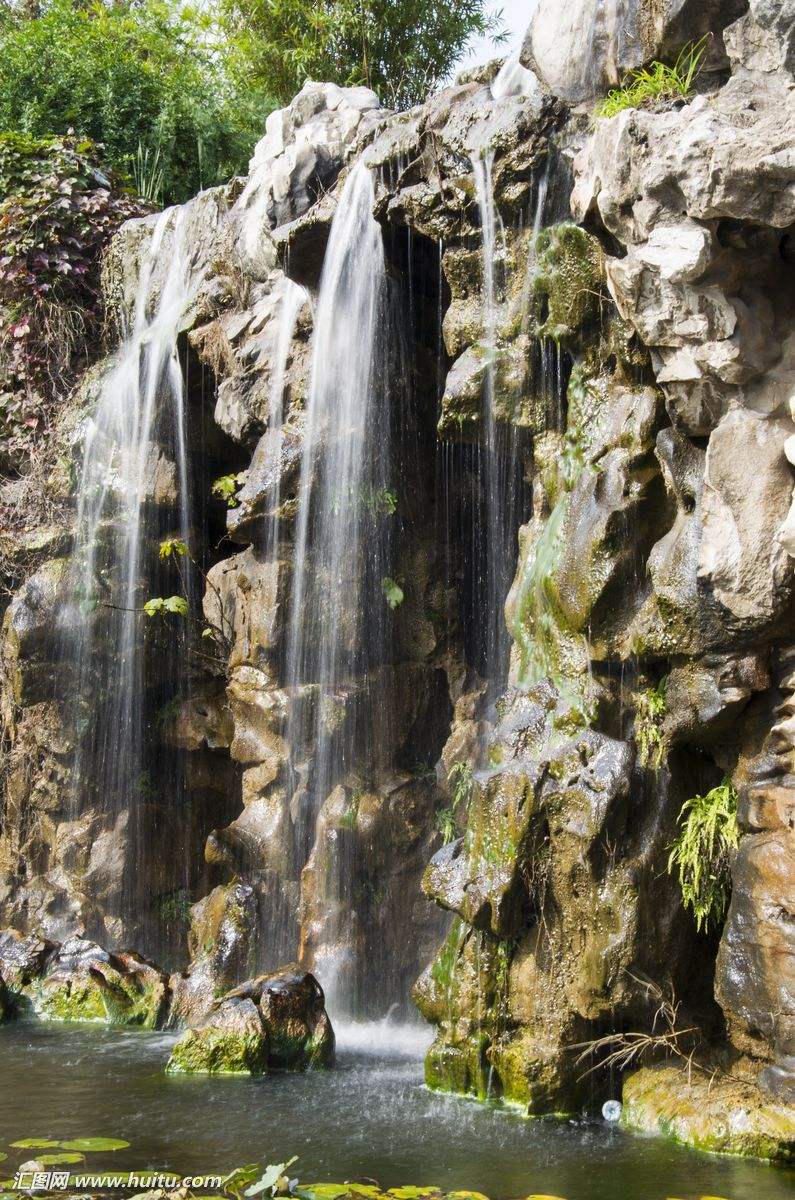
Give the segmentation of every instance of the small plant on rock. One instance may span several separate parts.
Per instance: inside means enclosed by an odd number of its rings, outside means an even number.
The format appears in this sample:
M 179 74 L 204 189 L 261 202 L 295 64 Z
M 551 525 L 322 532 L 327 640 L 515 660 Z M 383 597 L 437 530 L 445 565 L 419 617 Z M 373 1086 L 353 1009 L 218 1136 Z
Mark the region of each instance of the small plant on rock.
M 640 693 L 637 700 L 635 726 L 635 736 L 639 759 L 642 765 L 656 771 L 660 768 L 666 748 L 663 721 L 666 713 L 665 682 L 663 678 L 657 686 Z
M 245 472 L 223 475 L 214 481 L 211 488 L 212 494 L 226 502 L 228 508 L 236 508 L 239 503 L 237 493 L 245 478 Z
M 436 820 L 437 828 L 442 837 L 444 844 L 448 844 L 454 840 L 457 834 L 456 813 L 461 804 L 468 805 L 473 789 L 473 774 L 471 766 L 467 762 L 458 761 L 452 765 L 448 774 L 447 780 L 451 795 L 451 804 L 438 811 Z
M 731 888 L 730 866 L 732 854 L 738 846 L 739 832 L 737 821 L 737 793 L 730 780 L 725 780 L 704 795 L 696 795 L 684 804 L 679 814 L 680 832 L 671 847 L 668 863 L 669 874 L 676 871 L 685 907 L 693 911 L 698 931 L 717 926 L 723 921 L 728 905 Z
M 387 603 L 390 609 L 394 610 L 400 606 L 404 599 L 404 591 L 398 582 L 389 577 L 382 578 L 382 590 Z
M 709 40 L 705 37 L 695 43 L 688 43 L 682 50 L 672 67 L 656 60 L 648 67 L 631 72 L 620 88 L 611 90 L 595 111 L 596 118 L 610 118 L 627 109 L 646 106 L 655 101 L 678 98 L 686 99 L 691 96 L 694 83 L 701 69 Z

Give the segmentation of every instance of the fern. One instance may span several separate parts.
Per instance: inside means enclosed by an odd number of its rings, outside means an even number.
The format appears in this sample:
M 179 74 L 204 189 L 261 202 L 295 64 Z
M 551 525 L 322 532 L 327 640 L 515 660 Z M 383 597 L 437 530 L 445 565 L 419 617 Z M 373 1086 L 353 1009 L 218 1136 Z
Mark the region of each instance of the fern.
M 739 837 L 737 821 L 737 792 L 727 779 L 704 795 L 696 795 L 684 804 L 679 814 L 680 830 L 670 849 L 668 864 L 669 875 L 677 871 L 684 906 L 693 910 L 698 931 L 721 924 L 728 906 L 731 887 L 730 864 L 732 851 L 737 848 Z

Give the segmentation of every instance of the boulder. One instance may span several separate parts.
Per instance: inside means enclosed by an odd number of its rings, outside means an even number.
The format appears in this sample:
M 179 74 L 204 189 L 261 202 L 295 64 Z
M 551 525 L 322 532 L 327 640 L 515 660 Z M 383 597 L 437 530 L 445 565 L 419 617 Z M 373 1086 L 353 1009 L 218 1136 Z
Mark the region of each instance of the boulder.
M 0 937 L 0 972 L 14 1007 L 48 1021 L 81 1021 L 158 1028 L 164 1019 L 169 998 L 168 978 L 151 962 L 131 951 L 109 952 L 85 937 L 74 935 L 58 946 L 31 936 L 24 938 L 15 930 L 6 930 Z
M 334 1061 L 334 1034 L 324 1006 L 324 993 L 316 979 L 296 966 L 288 966 L 271 975 L 263 975 L 247 981 L 225 995 L 200 1025 L 188 1029 L 173 1049 L 167 1068 L 171 1073 L 258 1074 L 270 1069 L 307 1070 L 331 1067 Z
M 752 1082 L 719 1073 L 704 1074 L 686 1067 L 656 1067 L 640 1069 L 624 1079 L 622 1123 L 625 1127 L 644 1133 L 667 1137 L 699 1150 L 786 1162 L 795 1160 L 795 1107 L 765 1097 Z

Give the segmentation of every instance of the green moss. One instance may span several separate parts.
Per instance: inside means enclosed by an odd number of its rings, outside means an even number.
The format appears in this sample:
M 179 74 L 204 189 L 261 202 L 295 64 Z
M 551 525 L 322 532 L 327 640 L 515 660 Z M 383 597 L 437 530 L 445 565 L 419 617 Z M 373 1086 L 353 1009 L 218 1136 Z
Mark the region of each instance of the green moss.
M 536 240 L 536 268 L 531 299 L 532 316 L 531 323 L 536 336 L 571 346 L 579 344 L 586 328 L 598 325 L 604 294 L 604 253 L 598 240 L 579 226 L 566 222 L 543 229 Z
M 174 1047 L 166 1069 L 168 1073 L 239 1074 L 266 1074 L 268 1064 L 267 1043 L 263 1036 L 252 1033 L 239 1033 L 231 1030 L 210 1028 L 202 1030 L 188 1030 Z
M 791 1108 L 766 1100 L 755 1086 L 726 1076 L 702 1076 L 684 1069 L 656 1067 L 641 1069 L 624 1079 L 622 1123 L 629 1129 L 665 1136 L 697 1150 L 784 1162 L 795 1162 L 795 1123 Z

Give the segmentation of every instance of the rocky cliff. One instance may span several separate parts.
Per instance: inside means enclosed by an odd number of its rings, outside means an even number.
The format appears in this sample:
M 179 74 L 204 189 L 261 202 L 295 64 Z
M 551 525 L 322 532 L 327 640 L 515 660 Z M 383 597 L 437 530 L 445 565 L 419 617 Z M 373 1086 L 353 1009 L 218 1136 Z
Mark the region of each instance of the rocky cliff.
M 568 1112 L 617 1089 L 619 1039 L 660 1033 L 661 1012 L 671 1014 L 665 1051 L 727 1073 L 759 1109 L 773 1104 L 791 1147 L 795 1048 L 794 519 L 795 407 L 795 107 L 793 15 L 786 3 L 571 4 L 540 2 L 518 63 L 465 76 L 409 113 L 384 112 L 372 92 L 311 83 L 269 122 L 246 179 L 201 195 L 169 219 L 147 288 L 154 304 L 177 236 L 189 247 L 190 281 L 175 335 L 185 392 L 193 512 L 189 538 L 208 636 L 187 639 L 191 665 L 182 691 L 155 689 L 145 698 L 146 782 L 121 812 L 74 784 L 81 740 L 56 635 L 75 521 L 67 481 L 50 481 L 54 518 L 16 537 L 11 551 L 24 577 L 4 615 L 2 707 L 7 751 L 0 863 L 4 922 L 63 939 L 78 929 L 117 947 L 131 940 L 186 967 L 175 987 L 179 1014 L 200 1016 L 214 993 L 297 955 L 356 1012 L 385 1012 L 419 975 L 414 1001 L 438 1031 L 426 1065 L 430 1086 L 518 1101 L 533 1112 Z M 390 574 L 375 581 L 383 629 L 331 697 L 318 679 L 290 676 L 290 617 L 300 514 L 327 447 L 307 467 L 308 416 L 317 289 L 339 199 L 358 161 L 370 169 L 388 284 L 383 426 L 390 477 L 358 499 Z M 737 801 L 729 912 L 699 931 L 669 861 L 684 805 L 720 790 Z M 711 40 L 694 95 L 593 119 L 594 102 L 629 69 L 671 55 L 703 34 Z M 157 222 L 130 221 L 113 242 L 106 265 L 107 304 L 122 328 L 134 307 Z M 155 425 L 146 503 L 173 524 L 174 445 Z M 79 459 L 103 367 L 85 379 L 59 429 L 66 459 Z M 151 677 L 158 677 L 161 636 L 142 622 Z M 330 779 L 318 765 L 329 745 L 341 747 Z M 122 900 L 131 871 L 138 881 L 134 905 Z M 352 621 L 347 644 L 366 642 Z

